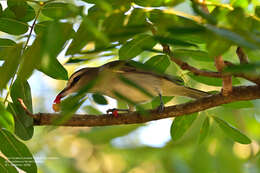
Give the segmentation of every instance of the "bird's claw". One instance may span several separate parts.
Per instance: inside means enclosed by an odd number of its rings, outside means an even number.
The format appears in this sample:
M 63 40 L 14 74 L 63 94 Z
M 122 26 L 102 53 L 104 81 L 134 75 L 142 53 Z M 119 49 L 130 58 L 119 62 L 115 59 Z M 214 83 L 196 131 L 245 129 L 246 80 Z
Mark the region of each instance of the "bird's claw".
M 165 109 L 163 101 L 162 96 L 163 95 L 159 94 L 160 102 L 160 104 L 157 109 L 158 113 L 162 113 Z
M 165 109 L 164 104 L 160 104 L 157 108 L 157 112 L 160 113 L 162 113 Z

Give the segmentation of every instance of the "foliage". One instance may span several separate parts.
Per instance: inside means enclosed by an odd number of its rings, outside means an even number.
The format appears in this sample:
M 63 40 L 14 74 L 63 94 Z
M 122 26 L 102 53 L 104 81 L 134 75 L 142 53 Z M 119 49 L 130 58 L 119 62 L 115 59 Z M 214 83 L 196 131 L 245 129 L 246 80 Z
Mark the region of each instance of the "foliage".
M 136 66 L 171 76 L 179 76 L 186 86 L 199 88 L 207 91 L 220 90 L 222 85 L 222 79 L 202 76 L 186 71 L 181 70 L 172 60 L 164 45 L 169 45 L 173 55 L 176 59 L 184 61 L 197 68 L 216 71 L 214 64 L 214 57 L 221 55 L 226 61 L 232 62 L 232 66 L 228 67 L 223 71 L 232 75 L 242 73 L 253 76 L 259 75 L 260 23 L 260 3 L 255 0 L 231 0 L 225 4 L 215 0 L 206 0 L 204 5 L 195 0 L 98 0 L 66 1 L 52 0 L 48 1 L 28 0 L 7 0 L 7 7 L 3 8 L 4 3 L 0 3 L 0 97 L 0 172 L 15 172 L 20 169 L 29 173 L 37 172 L 35 160 L 26 145 L 16 138 L 26 141 L 30 149 L 36 154 L 44 152 L 46 156 L 52 156 L 63 157 L 63 161 L 51 162 L 47 159 L 38 169 L 42 172 L 102 172 L 154 172 L 249 172 L 260 172 L 259 143 L 259 113 L 257 100 L 232 103 L 202 112 L 175 118 L 172 122 L 170 132 L 172 139 L 161 148 L 155 148 L 143 145 L 135 138 L 131 144 L 124 142 L 124 137 L 131 139 L 131 135 L 146 125 L 116 126 L 74 130 L 72 139 L 64 142 L 66 146 L 59 147 L 51 139 L 56 139 L 54 134 L 66 137 L 70 131 L 56 129 L 43 136 L 38 134 L 34 135 L 34 131 L 41 133 L 43 129 L 34 127 L 32 118 L 28 116 L 21 106 L 17 99 L 22 98 L 29 111 L 33 112 L 32 105 L 36 105 L 37 99 L 32 100 L 30 84 L 28 81 L 35 71 L 40 71 L 45 75 L 56 80 L 68 80 L 68 74 L 67 69 L 73 67 L 102 64 L 114 60 L 135 60 Z M 64 117 L 56 122 L 61 123 L 69 119 L 73 113 L 77 111 L 85 100 L 83 94 L 96 83 L 94 82 L 85 88 L 84 93 L 79 93 L 66 99 L 62 105 Z M 83 107 L 88 113 L 100 114 L 100 107 L 110 103 L 101 93 L 92 94 L 93 105 Z M 236 47 L 241 47 L 248 56 L 249 63 L 240 64 L 235 51 Z M 151 102 L 136 106 L 141 109 L 146 108 L 156 108 L 159 104 L 159 97 L 155 97 Z M 185 98 L 163 97 L 164 103 L 177 104 L 188 100 Z M 68 148 L 72 146 L 72 140 L 81 152 L 74 154 L 75 158 L 66 155 Z M 122 78 L 122 81 L 151 97 L 150 93 L 131 81 Z M 246 85 L 247 81 L 233 76 L 232 85 Z M 250 156 L 240 155 L 242 146 L 246 146 Z M 64 64 L 57 58 L 64 54 Z M 21 158 L 22 164 L 18 163 L 12 158 Z M 209 8 L 209 13 L 202 8 L 205 4 Z M 120 99 L 117 107 L 124 108 Z M 37 140 L 47 144 L 36 145 Z M 29 166 L 25 165 L 27 157 L 30 161 Z M 88 168 L 82 166 L 86 161 Z M 122 93 L 117 94 L 123 97 Z

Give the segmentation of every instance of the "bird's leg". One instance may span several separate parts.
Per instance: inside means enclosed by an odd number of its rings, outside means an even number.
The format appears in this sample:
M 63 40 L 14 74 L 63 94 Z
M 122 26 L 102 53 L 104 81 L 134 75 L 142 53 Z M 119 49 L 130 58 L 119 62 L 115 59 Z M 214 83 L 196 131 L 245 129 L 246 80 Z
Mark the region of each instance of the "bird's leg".
M 160 104 L 157 109 L 157 110 L 159 113 L 163 112 L 165 108 L 164 105 L 161 93 L 159 93 Z
M 114 109 L 109 109 L 106 111 L 108 115 L 109 114 L 111 113 L 114 117 L 118 117 L 118 112 L 125 112 L 129 113 L 131 111 L 128 109 L 122 109 L 112 108 Z

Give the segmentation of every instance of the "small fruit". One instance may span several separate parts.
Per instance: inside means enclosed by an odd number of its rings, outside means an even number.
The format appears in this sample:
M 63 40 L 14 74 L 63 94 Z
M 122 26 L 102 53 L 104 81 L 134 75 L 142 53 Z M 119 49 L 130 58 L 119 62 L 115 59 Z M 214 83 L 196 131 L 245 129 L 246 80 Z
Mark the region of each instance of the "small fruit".
M 60 104 L 58 104 L 54 103 L 52 106 L 52 107 L 55 112 L 59 112 L 60 110 Z

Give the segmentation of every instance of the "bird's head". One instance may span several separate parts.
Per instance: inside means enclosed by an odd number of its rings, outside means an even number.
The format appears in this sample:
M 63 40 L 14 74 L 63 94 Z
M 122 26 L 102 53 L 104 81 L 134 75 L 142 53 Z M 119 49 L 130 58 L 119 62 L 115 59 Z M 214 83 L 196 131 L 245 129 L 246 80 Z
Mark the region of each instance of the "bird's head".
M 82 69 L 81 69 L 72 74 L 69 79 L 66 86 L 56 97 L 54 101 L 54 103 L 58 104 L 60 103 L 62 98 L 72 93 L 78 92 L 81 89 L 91 80 L 96 76 L 97 68 L 84 68 Z

